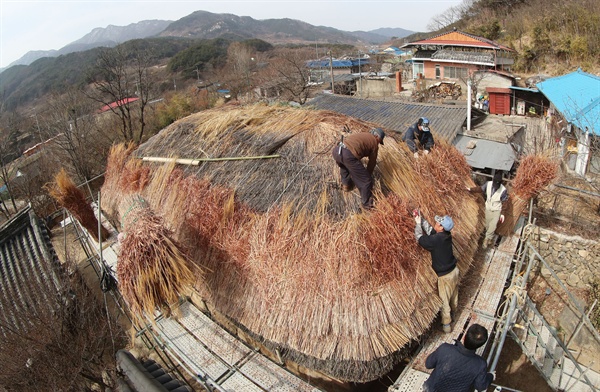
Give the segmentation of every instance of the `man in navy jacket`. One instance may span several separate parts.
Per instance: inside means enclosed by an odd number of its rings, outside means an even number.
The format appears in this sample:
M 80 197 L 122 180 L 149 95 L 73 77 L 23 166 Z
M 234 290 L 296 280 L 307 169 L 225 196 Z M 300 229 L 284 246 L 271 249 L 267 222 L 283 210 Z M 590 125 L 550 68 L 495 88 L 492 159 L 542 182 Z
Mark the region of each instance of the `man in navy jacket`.
M 451 312 L 456 309 L 458 302 L 458 294 L 459 270 L 456 265 L 457 261 L 453 254 L 453 247 L 452 236 L 450 232 L 454 226 L 454 222 L 450 216 L 435 216 L 433 228 L 427 220 L 421 220 L 420 213 L 415 213 L 415 236 L 419 244 L 431 253 L 432 267 L 438 278 L 438 294 L 442 301 L 441 319 L 444 332 L 449 333 L 452 331 L 450 324 L 452 321 Z
M 478 324 L 473 324 L 468 329 L 463 340 L 464 345 L 457 341 L 454 345 L 443 343 L 431 354 L 426 359 L 425 366 L 429 369 L 434 369 L 430 376 L 423 385 L 423 391 L 428 392 L 469 392 L 475 389 L 479 391 L 485 391 L 494 379 L 494 373 L 487 373 L 487 362 L 475 352 L 487 341 L 488 333 L 484 327 Z
M 429 127 L 430 127 L 430 123 L 429 119 L 425 117 L 421 117 L 417 122 L 409 127 L 403 137 L 403 138 L 411 152 L 413 152 L 415 158 L 418 158 L 418 150 L 423 149 L 425 155 L 429 153 L 434 144 L 434 139 Z

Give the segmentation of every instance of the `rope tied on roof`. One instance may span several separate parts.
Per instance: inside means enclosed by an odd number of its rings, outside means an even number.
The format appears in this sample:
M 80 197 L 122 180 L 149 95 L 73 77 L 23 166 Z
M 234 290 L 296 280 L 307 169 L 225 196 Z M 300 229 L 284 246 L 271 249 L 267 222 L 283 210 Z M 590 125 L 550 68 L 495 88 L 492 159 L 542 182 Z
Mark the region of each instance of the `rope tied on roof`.
M 147 202 L 144 198 L 139 195 L 134 195 L 130 205 L 127 209 L 123 214 L 121 220 L 121 225 L 124 231 L 126 231 L 126 223 L 125 225 L 127 215 L 134 210 L 138 209 L 147 208 L 149 207 Z M 129 224 L 134 224 L 140 216 L 136 216 Z

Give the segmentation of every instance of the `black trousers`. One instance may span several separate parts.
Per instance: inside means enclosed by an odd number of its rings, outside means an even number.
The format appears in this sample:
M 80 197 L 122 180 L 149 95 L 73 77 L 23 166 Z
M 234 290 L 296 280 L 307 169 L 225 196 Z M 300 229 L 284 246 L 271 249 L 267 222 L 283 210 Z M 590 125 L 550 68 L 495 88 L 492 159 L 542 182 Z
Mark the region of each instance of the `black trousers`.
M 337 165 L 340 167 L 341 184 L 349 186 L 352 181 L 360 191 L 362 207 L 369 209 L 372 208 L 373 204 L 372 192 L 373 184 L 373 180 L 372 176 L 365 167 L 360 160 L 353 156 L 353 154 L 346 148 L 341 148 L 338 144 L 332 151 L 332 155 Z

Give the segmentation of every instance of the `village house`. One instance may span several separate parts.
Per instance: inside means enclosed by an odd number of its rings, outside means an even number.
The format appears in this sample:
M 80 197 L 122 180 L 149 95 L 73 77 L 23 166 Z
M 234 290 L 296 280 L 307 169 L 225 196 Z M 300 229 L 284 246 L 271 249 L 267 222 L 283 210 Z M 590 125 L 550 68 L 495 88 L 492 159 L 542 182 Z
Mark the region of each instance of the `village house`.
M 579 69 L 574 72 L 537 83 L 536 86 L 539 90 L 550 102 L 549 115 L 549 121 L 560 128 L 561 144 L 563 148 L 563 155 L 566 159 L 568 167 L 580 175 L 600 174 L 600 77 L 590 74 Z
M 453 30 L 425 39 L 405 44 L 399 49 L 412 49 L 414 53 L 412 59 L 413 75 L 415 79 L 420 73 L 425 79 L 438 80 L 450 80 L 465 79 L 469 76 L 469 72 L 491 69 L 495 70 L 510 71 L 511 66 L 514 62 L 513 55 L 517 52 L 513 49 L 490 40 L 457 30 Z

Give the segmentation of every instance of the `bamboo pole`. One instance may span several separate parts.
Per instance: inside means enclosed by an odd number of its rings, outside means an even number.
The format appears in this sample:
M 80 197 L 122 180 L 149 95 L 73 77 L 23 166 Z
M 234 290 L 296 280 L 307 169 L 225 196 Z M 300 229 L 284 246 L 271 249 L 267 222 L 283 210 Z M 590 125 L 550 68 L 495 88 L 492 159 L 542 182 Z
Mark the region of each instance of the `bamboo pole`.
M 237 157 L 231 157 L 209 158 L 184 159 L 180 158 L 154 157 L 142 157 L 141 160 L 148 162 L 153 162 L 170 163 L 174 162 L 178 164 L 189 165 L 193 165 L 198 166 L 202 162 L 215 162 L 219 161 L 242 160 L 263 159 L 280 158 L 282 155 L 276 154 L 274 155 L 255 156 Z

